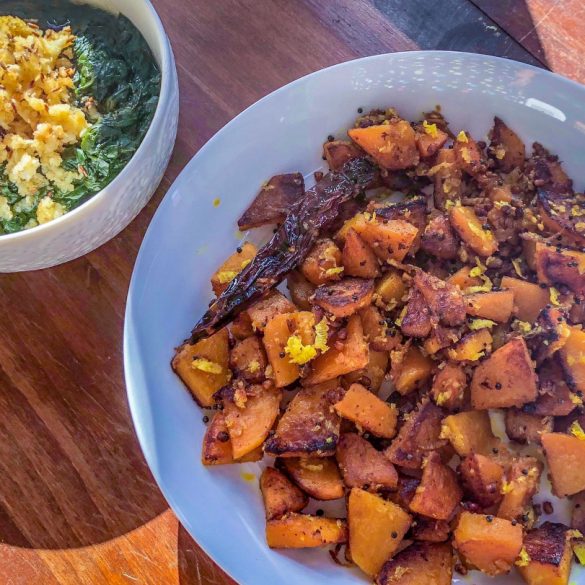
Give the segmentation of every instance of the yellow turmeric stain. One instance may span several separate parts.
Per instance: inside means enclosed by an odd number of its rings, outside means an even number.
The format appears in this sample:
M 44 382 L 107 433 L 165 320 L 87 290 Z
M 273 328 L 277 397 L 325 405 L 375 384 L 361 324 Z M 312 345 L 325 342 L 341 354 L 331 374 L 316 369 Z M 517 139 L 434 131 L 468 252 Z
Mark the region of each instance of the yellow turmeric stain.
M 213 203 L 213 206 L 217 208 L 221 203 L 221 199 L 219 198 L 215 198 L 212 203 Z
M 253 473 L 247 472 L 243 472 L 240 474 L 242 479 L 247 482 L 251 482 L 255 480 L 257 478 L 256 477 Z

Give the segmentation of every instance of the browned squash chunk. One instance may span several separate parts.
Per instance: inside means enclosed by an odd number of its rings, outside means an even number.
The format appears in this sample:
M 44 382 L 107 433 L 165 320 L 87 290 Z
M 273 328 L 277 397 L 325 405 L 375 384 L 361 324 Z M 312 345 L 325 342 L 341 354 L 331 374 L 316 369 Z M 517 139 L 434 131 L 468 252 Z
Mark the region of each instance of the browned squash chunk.
M 388 367 L 389 357 L 387 351 L 380 351 L 370 350 L 368 364 L 363 368 L 342 376 L 346 386 L 350 385 L 354 383 L 359 383 L 373 392 L 377 392 L 384 380 Z
M 532 457 L 519 457 L 514 459 L 505 474 L 505 479 L 502 486 L 503 498 L 499 506 L 497 513 L 498 517 L 513 520 L 521 519 L 530 508 L 532 498 L 537 491 L 542 470 L 542 464 L 536 459 Z
M 410 337 L 416 337 L 423 338 L 428 336 L 431 332 L 432 326 L 430 308 L 420 291 L 416 288 L 412 288 L 409 295 L 409 299 L 404 313 L 400 321 L 400 327 L 403 334 Z
M 291 173 L 273 176 L 262 188 L 251 204 L 238 220 L 238 228 L 243 231 L 268 224 L 277 223 L 283 221 L 292 205 L 304 195 L 304 181 L 301 173 Z
M 515 278 L 504 276 L 501 282 L 502 288 L 510 290 L 514 293 L 514 312 L 517 318 L 528 323 L 534 323 L 541 311 L 550 301 L 549 290 L 541 288 L 538 284 L 531 283 L 527 281 Z
M 568 585 L 571 569 L 572 560 L 571 539 L 569 529 L 564 524 L 545 522 L 538 528 L 532 530 L 525 535 L 524 543 L 525 558 L 521 558 L 518 569 L 527 585 Z
M 419 542 L 411 545 L 384 564 L 376 580 L 376 585 L 451 585 L 453 573 L 453 552 L 449 544 Z
M 541 416 L 565 416 L 571 413 L 577 406 L 581 404 L 581 400 L 571 392 L 567 384 L 563 379 L 565 375 L 558 359 L 546 360 L 540 367 L 538 372 L 539 386 L 539 395 L 535 403 L 526 405 L 522 408 L 527 412 Z
M 337 385 L 334 380 L 333 384 L 326 384 L 301 389 L 292 400 L 278 423 L 275 433 L 266 441 L 264 449 L 267 454 L 282 457 L 293 457 L 302 455 L 323 456 L 329 456 L 335 452 L 340 430 L 340 419 L 331 407 L 336 397 L 335 389 Z
M 509 172 L 516 168 L 522 169 L 524 165 L 526 154 L 525 146 L 523 142 L 516 133 L 512 130 L 499 118 L 494 117 L 494 125 L 490 134 L 491 141 L 490 148 L 495 158 L 496 165 L 504 172 Z
M 332 345 L 327 352 L 317 357 L 312 363 L 311 371 L 305 379 L 305 384 L 318 384 L 366 367 L 369 361 L 369 352 L 368 345 L 365 339 L 361 322 L 359 315 L 352 315 L 348 321 L 345 340 L 343 340 L 341 350 Z
M 395 329 L 390 329 L 387 322 L 378 309 L 374 305 L 370 305 L 358 311 L 360 316 L 365 336 L 370 345 L 370 348 L 379 351 L 389 351 L 395 348 L 400 342 L 400 336 Z
M 231 255 L 218 269 L 213 275 L 211 279 L 211 284 L 213 290 L 217 297 L 225 290 L 233 279 L 256 255 L 257 249 L 255 245 L 249 242 L 244 242 L 238 251 Z
M 316 290 L 313 302 L 337 318 L 344 318 L 350 316 L 371 303 L 374 289 L 374 285 L 373 280 L 347 277 L 338 282 L 326 285 L 319 286 Z
M 354 422 L 357 426 L 377 436 L 385 438 L 392 438 L 396 433 L 398 413 L 394 405 L 384 402 L 374 394 L 359 384 L 352 384 L 340 401 L 334 404 L 334 409 L 341 417 Z
M 378 260 L 372 249 L 362 240 L 355 230 L 351 229 L 347 232 L 342 253 L 342 261 L 344 268 L 344 273 L 349 276 L 364 278 L 374 278 L 380 275 L 380 269 Z
M 585 243 L 585 223 L 580 213 L 585 203 L 585 195 L 581 193 L 575 193 L 570 190 L 566 192 L 559 192 L 553 189 L 542 188 L 537 191 L 539 212 L 542 222 L 547 230 L 560 235 L 565 243 L 580 249 Z
M 549 416 L 539 416 L 527 413 L 515 408 L 511 408 L 506 411 L 505 422 L 507 436 L 512 440 L 522 444 L 531 443 L 540 444 L 542 433 L 548 433 L 553 431 L 553 419 Z
M 490 256 L 496 252 L 498 248 L 498 244 L 496 239 L 491 231 L 484 228 L 482 223 L 471 207 L 465 207 L 460 205 L 456 205 L 450 209 L 449 215 L 452 226 L 464 243 L 468 245 L 471 250 L 480 256 L 485 257 Z
M 535 250 L 535 259 L 537 276 L 539 281 L 553 286 L 557 284 L 565 284 L 570 290 L 579 295 L 585 294 L 585 253 L 569 249 L 546 244 L 542 242 L 537 242 Z
M 331 171 L 339 171 L 347 161 L 363 156 L 363 151 L 351 142 L 349 141 L 336 140 L 323 143 L 323 154 Z
M 287 287 L 290 293 L 291 298 L 294 304 L 299 308 L 303 310 L 311 310 L 312 305 L 309 300 L 315 292 L 315 286 L 311 283 L 298 271 L 291 271 L 287 277 Z
M 277 387 L 284 387 L 294 382 L 300 375 L 300 366 L 305 364 L 305 357 L 313 358 L 317 353 L 315 349 L 306 355 L 296 355 L 295 346 L 291 342 L 298 340 L 302 346 L 308 346 L 313 344 L 315 339 L 315 318 L 312 312 L 300 311 L 293 313 L 285 313 L 277 315 L 271 319 L 265 327 L 263 341 L 268 359 L 272 368 L 272 376 Z
M 501 323 L 506 323 L 510 318 L 514 309 L 514 292 L 510 290 L 502 290 L 500 291 L 494 291 L 465 295 L 465 301 L 467 314 L 484 319 L 487 319 Z
M 317 285 L 321 285 L 331 281 L 339 280 L 343 274 L 342 255 L 341 251 L 331 239 L 326 238 L 318 240 L 301 265 L 300 270 L 304 277 L 313 284 Z
M 247 310 L 249 316 L 254 330 L 263 332 L 268 322 L 276 316 L 282 314 L 291 313 L 297 310 L 293 303 L 278 291 L 274 290 L 267 296 L 252 304 Z
M 251 336 L 236 343 L 230 354 L 230 367 L 234 371 L 235 375 L 251 382 L 262 382 L 265 378 L 265 370 L 268 363 L 266 355 L 261 340 L 255 336 Z
M 353 128 L 348 131 L 348 135 L 382 167 L 389 170 L 399 170 L 416 166 L 420 160 L 416 144 L 415 133 L 409 122 L 402 120 L 392 121 L 388 124 L 371 126 L 364 128 Z
M 373 577 L 378 574 L 385 561 L 394 555 L 411 523 L 411 517 L 399 506 L 378 496 L 357 488 L 353 488 L 350 493 L 348 505 L 349 544 L 353 562 L 368 576 Z
M 438 326 L 433 329 L 429 337 L 424 340 L 423 347 L 426 353 L 431 356 L 436 354 L 443 349 L 448 348 L 450 345 L 455 344 L 459 341 L 462 333 L 460 329 L 456 328 L 449 328 L 441 326 Z
M 464 171 L 472 176 L 476 175 L 484 169 L 485 165 L 482 159 L 482 153 L 476 142 L 474 140 L 469 134 L 462 131 L 459 134 L 453 146 L 455 153 L 458 166 Z
M 439 214 L 432 218 L 427 225 L 421 239 L 421 249 L 431 255 L 437 258 L 447 260 L 456 259 L 459 246 L 448 218 L 443 214 Z
M 563 497 L 575 494 L 585 489 L 585 454 L 585 440 L 561 433 L 544 433 L 541 438 L 552 481 L 554 493 L 559 497 Z
M 437 543 L 446 542 L 449 538 L 451 530 L 449 523 L 442 520 L 434 520 L 420 516 L 418 516 L 413 524 L 412 531 L 412 539 L 420 541 Z
M 462 457 L 475 453 L 490 456 L 493 454 L 493 449 L 498 449 L 500 446 L 500 441 L 495 436 L 492 431 L 489 415 L 486 411 L 469 411 L 456 414 L 450 415 L 444 419 L 441 433 L 441 437 L 448 439 L 457 453 Z
M 249 453 L 261 445 L 267 437 L 279 413 L 280 403 L 282 396 L 282 392 L 276 388 L 266 389 L 258 385 L 249 388 L 242 392 L 236 387 L 231 397 L 224 398 L 224 408 L 225 420 L 231 440 L 234 459 L 238 459 Z
M 336 457 L 346 486 L 350 488 L 358 487 L 373 492 L 391 490 L 395 490 L 398 483 L 398 475 L 392 463 L 380 452 L 375 449 L 371 444 L 356 433 L 346 433 L 341 436 L 337 448 Z
M 334 500 L 343 497 L 344 493 L 344 488 L 342 479 L 336 464 L 332 457 L 301 457 L 299 458 L 286 458 L 281 460 L 283 468 L 299 487 L 311 497 L 318 500 Z
M 422 479 L 410 504 L 410 510 L 418 514 L 438 520 L 449 520 L 461 500 L 463 494 L 454 471 L 442 463 L 439 453 L 435 451 L 430 454 L 424 462 Z
M 390 376 L 397 392 L 403 395 L 409 394 L 426 383 L 431 377 L 434 367 L 434 363 L 429 357 L 424 355 L 418 347 L 414 345 L 410 345 L 405 352 L 395 351 L 391 353 L 391 365 Z
M 202 462 L 205 466 L 228 464 L 234 463 L 231 443 L 223 412 L 217 411 L 211 420 L 207 428 L 203 439 L 202 450 Z
M 491 351 L 493 340 L 492 336 L 488 329 L 484 328 L 467 334 L 451 348 L 448 351 L 448 356 L 452 361 L 461 362 L 476 362 L 488 355 Z
M 266 538 L 269 548 L 312 548 L 347 542 L 347 525 L 346 520 L 291 513 L 279 519 L 269 520 L 266 525 Z
M 431 391 L 431 396 L 436 404 L 450 411 L 458 410 L 462 407 L 467 386 L 467 378 L 463 368 L 459 364 L 448 362 L 438 371 L 433 380 Z
M 259 484 L 263 499 L 267 521 L 278 518 L 290 513 L 299 512 L 308 504 L 308 497 L 283 474 L 279 471 L 271 467 L 266 467 L 262 473 Z
M 244 311 L 237 315 L 231 324 L 230 329 L 232 334 L 236 340 L 241 340 L 254 335 L 254 330 L 252 326 L 251 318 L 246 311 Z
M 420 126 L 416 134 L 416 144 L 422 159 L 434 156 L 445 144 L 449 137 L 447 133 L 437 127 L 436 124 L 426 124 L 426 120 L 424 124 Z
M 578 391 L 585 392 L 585 331 L 581 330 L 576 327 L 571 327 L 569 336 L 560 351 L 561 362 L 564 370 L 567 383 L 571 389 Z
M 172 362 L 172 368 L 185 384 L 198 404 L 203 407 L 212 407 L 215 402 L 213 396 L 218 390 L 228 383 L 230 379 L 228 333 L 227 329 L 223 328 L 213 335 L 194 344 L 185 344 L 178 348 Z
M 439 321 L 448 326 L 455 326 L 464 322 L 466 315 L 466 311 L 464 298 L 460 291 L 457 287 L 421 270 L 416 270 L 414 280 L 414 284 L 421 293 L 429 306 L 431 311 Z
M 378 299 L 385 305 L 391 304 L 396 305 L 400 303 L 406 292 L 406 286 L 402 278 L 401 273 L 394 269 L 391 269 L 383 275 L 380 279 L 376 281 L 375 288 L 375 298 Z
M 420 244 L 420 239 L 422 232 L 426 226 L 427 206 L 426 198 L 422 196 L 415 196 L 406 198 L 402 200 L 390 203 L 386 202 L 380 204 L 372 202 L 368 205 L 368 211 L 375 212 L 377 218 L 384 223 L 388 220 L 403 220 L 416 227 L 418 231 L 409 251 L 409 255 L 413 255 L 418 251 Z
M 354 224 L 353 228 L 370 247 L 379 259 L 385 262 L 389 260 L 395 260 L 401 262 L 409 252 L 418 234 L 418 230 L 415 226 L 408 222 L 403 220 L 378 220 L 373 218 L 369 220 L 362 219 Z
M 492 459 L 484 455 L 472 453 L 464 458 L 459 467 L 459 471 L 460 475 L 466 495 L 473 501 L 483 507 L 489 507 L 499 503 L 502 498 L 501 491 L 504 473 L 503 467 L 498 463 Z
M 385 455 L 393 464 L 410 469 L 421 469 L 423 461 L 429 452 L 440 448 L 446 445 L 447 441 L 440 438 L 443 412 L 433 403 L 425 399 L 413 412 L 409 413 L 397 436 L 385 451 Z
M 454 546 L 466 561 L 485 573 L 492 576 L 506 573 L 510 570 L 521 551 L 523 535 L 521 524 L 513 525 L 510 521 L 500 518 L 467 512 L 463 512 L 460 517 L 454 533 Z
M 496 351 L 476 368 L 473 375 L 471 386 L 471 401 L 474 409 L 504 408 L 512 406 L 521 406 L 536 399 L 537 395 L 536 375 L 534 370 L 534 366 L 523 338 L 514 338 Z
M 456 152 L 452 149 L 443 149 L 438 150 L 435 164 L 430 171 L 431 176 L 434 177 L 434 202 L 437 209 L 446 210 L 446 201 L 455 201 L 459 196 L 462 184 L 461 170 L 457 164 Z
M 540 363 L 546 359 L 551 357 L 565 345 L 571 335 L 572 328 L 568 326 L 565 311 L 560 308 L 548 306 L 543 310 L 539 316 L 536 324 L 540 332 L 537 338 L 536 349 L 534 352 L 536 362 Z
M 474 269 L 468 266 L 464 266 L 448 278 L 447 282 L 457 287 L 463 291 L 472 287 L 481 285 L 483 280 L 478 276 L 471 276 L 471 271 Z

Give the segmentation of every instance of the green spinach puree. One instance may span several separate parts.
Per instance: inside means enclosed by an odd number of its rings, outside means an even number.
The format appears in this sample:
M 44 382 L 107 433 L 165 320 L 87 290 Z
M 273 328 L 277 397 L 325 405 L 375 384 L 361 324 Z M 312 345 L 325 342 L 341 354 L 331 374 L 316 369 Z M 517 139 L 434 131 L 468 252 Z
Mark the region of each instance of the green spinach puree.
M 160 73 L 148 45 L 136 27 L 124 15 L 117 15 L 86 5 L 75 4 L 62 0 L 2 0 L 0 14 L 35 20 L 40 27 L 57 29 L 70 25 L 75 38 L 73 49 L 76 72 L 74 78 L 74 104 L 83 109 L 91 126 L 77 145 L 68 148 L 62 153 L 63 167 L 69 170 L 83 169 L 83 178 L 76 182 L 73 191 L 63 192 L 51 185 L 43 188 L 36 195 L 35 207 L 27 211 L 16 212 L 11 220 L 0 220 L 0 235 L 20 231 L 35 215 L 37 203 L 50 191 L 54 200 L 62 204 L 68 212 L 78 206 L 111 182 L 128 162 L 142 141 L 154 115 L 160 90 Z M 5 195 L 10 205 L 20 199 L 16 187 L 8 181 L 6 174 L 0 168 L 0 195 Z M 89 97 L 95 106 L 87 107 Z

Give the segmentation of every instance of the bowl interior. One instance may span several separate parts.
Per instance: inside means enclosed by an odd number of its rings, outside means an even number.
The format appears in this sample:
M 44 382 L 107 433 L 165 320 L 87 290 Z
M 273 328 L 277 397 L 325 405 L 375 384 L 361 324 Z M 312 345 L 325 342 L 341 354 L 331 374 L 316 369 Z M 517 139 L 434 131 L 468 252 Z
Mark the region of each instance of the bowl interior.
M 585 131 L 585 88 L 527 65 L 487 56 L 440 52 L 415 52 L 402 54 L 382 55 L 345 63 L 305 77 L 269 95 L 232 121 L 201 149 L 169 190 L 147 233 L 136 264 L 128 300 L 125 329 L 125 364 L 129 398 L 138 436 L 151 469 L 175 512 L 204 549 L 242 585 L 273 583 L 320 583 L 326 578 L 334 578 L 339 585 L 366 583 L 364 577 L 333 564 L 324 551 L 277 552 L 267 550 L 264 539 L 264 516 L 256 480 L 245 481 L 243 471 L 259 474 L 260 464 L 207 469 L 199 461 L 204 426 L 201 412 L 168 366 L 174 349 L 185 337 L 212 297 L 208 277 L 241 240 L 235 222 L 267 178 L 277 173 L 300 171 L 306 176 L 323 166 L 320 146 L 329 133 L 339 137 L 355 118 L 357 108 L 396 107 L 405 118 L 416 119 L 439 104 L 455 133 L 465 128 L 477 139 L 484 138 L 496 113 L 530 143 L 537 139 L 562 158 L 578 189 L 585 184 L 585 170 L 579 159 Z M 482 585 L 493 582 L 476 572 L 467 579 L 458 576 L 455 582 Z M 503 585 L 521 584 L 518 574 L 497 580 Z M 212 204 L 215 198 L 222 200 L 217 208 Z

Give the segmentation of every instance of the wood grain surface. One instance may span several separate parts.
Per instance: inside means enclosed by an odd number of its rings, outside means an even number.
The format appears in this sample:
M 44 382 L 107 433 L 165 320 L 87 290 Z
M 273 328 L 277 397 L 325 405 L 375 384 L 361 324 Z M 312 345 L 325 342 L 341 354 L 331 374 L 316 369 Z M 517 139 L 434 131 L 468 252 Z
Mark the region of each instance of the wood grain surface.
M 0 275 L 0 573 L 0 585 L 94 585 L 107 584 L 200 585 L 233 583 L 197 546 L 177 522 L 148 471 L 135 436 L 126 401 L 122 365 L 122 331 L 125 300 L 133 263 L 146 227 L 167 188 L 194 153 L 231 118 L 265 94 L 302 75 L 345 60 L 377 53 L 421 49 L 462 50 L 500 55 L 557 70 L 581 81 L 585 80 L 582 59 L 585 29 L 582 0 L 492 0 L 185 0 L 153 0 L 173 43 L 181 86 L 181 117 L 176 148 L 163 182 L 149 205 L 121 235 L 89 256 L 53 269 L 26 274 Z

